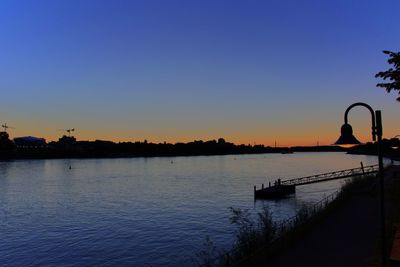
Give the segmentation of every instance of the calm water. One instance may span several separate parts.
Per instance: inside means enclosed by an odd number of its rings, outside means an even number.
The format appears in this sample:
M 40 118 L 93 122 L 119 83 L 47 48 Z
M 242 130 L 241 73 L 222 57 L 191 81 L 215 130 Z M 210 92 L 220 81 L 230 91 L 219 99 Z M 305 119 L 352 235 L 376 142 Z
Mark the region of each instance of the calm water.
M 40 265 L 53 266 L 95 266 L 183 266 L 192 264 L 208 234 L 218 248 L 229 248 L 233 241 L 233 228 L 229 223 L 229 207 L 245 208 L 255 212 L 264 204 L 270 207 L 276 220 L 287 218 L 305 203 L 313 203 L 338 188 L 342 182 L 335 181 L 299 187 L 295 197 L 278 201 L 253 201 L 253 185 L 260 185 L 279 177 L 296 177 L 347 168 L 359 167 L 361 160 L 365 165 L 376 164 L 376 157 L 348 155 L 341 153 L 296 153 L 288 154 L 237 155 L 201 157 L 67 160 L 39 160 L 0 162 L 0 264 L 18 266 Z

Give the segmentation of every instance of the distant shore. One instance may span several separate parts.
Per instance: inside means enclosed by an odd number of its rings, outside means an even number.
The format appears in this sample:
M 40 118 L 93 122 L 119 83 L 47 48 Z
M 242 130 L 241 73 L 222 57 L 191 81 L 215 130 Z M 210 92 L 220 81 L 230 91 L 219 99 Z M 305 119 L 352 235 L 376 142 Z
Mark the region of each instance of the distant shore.
M 50 159 L 73 158 L 119 158 L 142 157 L 165 157 L 188 156 L 238 155 L 243 154 L 258 154 L 273 153 L 290 154 L 296 152 L 342 152 L 347 150 L 343 148 L 334 146 L 313 146 L 307 147 L 303 146 L 293 147 L 272 147 L 261 145 L 237 145 L 227 142 L 221 138 L 219 140 L 203 141 L 197 141 L 186 143 L 176 143 L 176 144 L 162 143 L 157 144 L 145 142 L 134 142 L 116 143 L 109 141 L 77 141 L 71 137 L 64 137 L 57 142 L 52 142 L 48 144 L 39 146 L 21 146 L 17 146 L 12 149 L 0 151 L 0 160 L 29 159 Z
M 338 146 L 305 146 L 283 147 L 275 147 L 260 145 L 242 144 L 238 145 L 226 141 L 222 138 L 205 141 L 201 140 L 185 143 L 179 142 L 174 144 L 168 143 L 151 143 L 146 140 L 133 142 L 121 142 L 117 143 L 110 141 L 101 140 L 91 141 L 78 141 L 72 136 L 63 136 L 59 140 L 48 143 L 43 139 L 31 137 L 19 138 L 15 138 L 14 141 L 10 140 L 6 132 L 1 132 L 0 149 L 0 160 L 29 159 L 51 159 L 74 158 L 119 158 L 142 157 L 162 157 L 195 156 L 230 155 L 251 154 L 257 154 L 274 153 L 289 154 L 299 152 L 347 152 L 351 154 L 377 155 L 377 148 L 376 143 L 368 143 L 364 145 L 360 145 L 350 148 L 345 148 Z M 399 146 L 398 139 L 394 140 L 388 140 L 384 139 L 382 143 L 382 148 L 385 156 L 392 159 L 400 159 Z
M 5 152 L 0 152 L 0 160 L 36 159 L 63 159 L 74 158 L 78 159 L 101 158 L 126 158 L 149 157 L 176 157 L 199 156 L 237 155 L 252 154 L 291 154 L 297 152 L 342 152 L 346 151 L 345 149 L 327 148 L 301 147 L 297 148 L 276 148 L 257 150 L 253 150 L 249 149 L 233 151 L 207 152 L 198 152 L 194 151 L 185 153 L 139 153 L 131 152 L 121 153 L 109 151 L 103 151 L 95 153 L 89 152 L 60 151 L 49 149 L 27 149 Z

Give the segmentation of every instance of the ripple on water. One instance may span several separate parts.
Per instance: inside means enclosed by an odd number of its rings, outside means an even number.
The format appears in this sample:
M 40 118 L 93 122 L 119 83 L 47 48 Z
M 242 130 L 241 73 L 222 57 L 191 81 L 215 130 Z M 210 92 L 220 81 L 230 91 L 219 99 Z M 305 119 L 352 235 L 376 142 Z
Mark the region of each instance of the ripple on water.
M 296 197 L 275 201 L 253 201 L 253 185 L 266 184 L 278 177 L 296 177 L 340 169 L 357 167 L 362 160 L 365 165 L 375 164 L 376 158 L 365 156 L 353 156 L 340 153 L 296 153 L 288 156 L 279 154 L 196 157 L 66 160 L 45 160 L 0 162 L 0 228 L 2 240 L 0 244 L 0 262 L 5 265 L 22 266 L 34 265 L 55 266 L 113 266 L 117 265 L 140 266 L 190 266 L 201 248 L 206 236 L 210 236 L 217 247 L 227 249 L 232 245 L 234 228 L 229 222 L 229 207 L 249 209 L 253 214 L 266 204 L 272 211 L 274 219 L 278 221 L 291 216 L 305 203 L 314 203 L 340 186 L 338 181 L 301 187 L 297 189 Z

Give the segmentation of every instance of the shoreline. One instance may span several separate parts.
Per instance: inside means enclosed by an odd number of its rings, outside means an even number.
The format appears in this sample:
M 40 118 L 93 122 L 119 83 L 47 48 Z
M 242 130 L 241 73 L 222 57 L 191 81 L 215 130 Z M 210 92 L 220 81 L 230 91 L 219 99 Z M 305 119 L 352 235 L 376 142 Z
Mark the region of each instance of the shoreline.
M 194 152 L 188 153 L 123 153 L 102 151 L 98 153 L 83 152 L 65 151 L 54 151 L 47 149 L 33 150 L 35 149 L 7 152 L 0 152 L 0 161 L 25 160 L 64 159 L 100 159 L 131 158 L 155 158 L 159 157 L 163 158 L 170 157 L 182 157 L 205 156 L 214 156 L 237 155 L 247 155 L 270 154 L 288 154 L 308 152 L 312 153 L 325 152 L 347 152 L 347 150 L 339 147 L 326 146 L 324 147 L 297 147 L 289 148 L 285 147 L 277 148 L 266 148 L 262 150 L 250 151 L 232 151 L 208 152 L 196 153 Z
M 25 160 L 34 160 L 57 159 L 106 159 L 129 158 L 157 158 L 180 157 L 197 157 L 220 156 L 249 155 L 272 154 L 284 154 L 282 155 L 297 153 L 340 153 L 347 152 L 344 150 L 331 150 L 311 151 L 303 150 L 301 151 L 294 151 L 291 153 L 282 153 L 281 151 L 267 152 L 254 152 L 220 153 L 203 153 L 181 154 L 161 154 L 147 155 L 125 154 L 105 154 L 101 155 L 85 154 L 50 154 L 20 155 L 0 155 L 0 161 Z
M 379 191 L 377 187 L 378 180 L 377 176 L 373 175 L 354 180 L 343 187 L 333 201 L 324 203 L 325 207 L 315 213 L 315 209 L 311 208 L 311 214 L 307 215 L 304 220 L 294 220 L 293 228 L 275 240 L 251 251 L 239 251 L 239 253 L 233 254 L 233 258 L 229 261 L 222 259 L 218 262 L 212 262 L 209 266 L 251 266 L 255 267 L 268 265 L 276 267 L 293 266 L 379 266 L 380 250 L 379 224 L 378 220 L 379 212 L 378 201 Z M 400 172 L 400 165 L 393 165 L 385 169 L 385 201 L 387 205 L 386 214 L 387 240 L 387 249 L 385 253 L 388 261 L 394 234 L 392 226 L 397 224 L 400 217 L 398 210 L 398 192 L 400 184 L 398 180 Z M 345 249 L 344 244 L 352 250 Z

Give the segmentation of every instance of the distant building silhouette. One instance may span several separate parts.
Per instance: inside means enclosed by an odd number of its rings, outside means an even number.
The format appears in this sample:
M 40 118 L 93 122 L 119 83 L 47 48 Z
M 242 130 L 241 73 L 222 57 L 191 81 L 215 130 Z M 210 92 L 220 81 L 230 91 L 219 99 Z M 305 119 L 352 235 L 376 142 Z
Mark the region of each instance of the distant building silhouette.
M 14 142 L 17 148 L 45 148 L 47 145 L 46 141 L 44 138 L 40 138 L 31 136 L 27 136 L 25 137 L 20 137 L 14 138 Z
M 77 147 L 77 143 L 78 143 L 75 137 L 73 136 L 71 136 L 63 135 L 59 140 L 55 142 L 53 141 L 48 144 L 49 148 L 61 151 L 68 151 L 75 150 Z
M 72 136 L 68 136 L 64 135 L 64 136 L 60 138 L 59 137 L 58 144 L 62 146 L 67 145 L 73 145 L 77 143 L 76 138 Z

